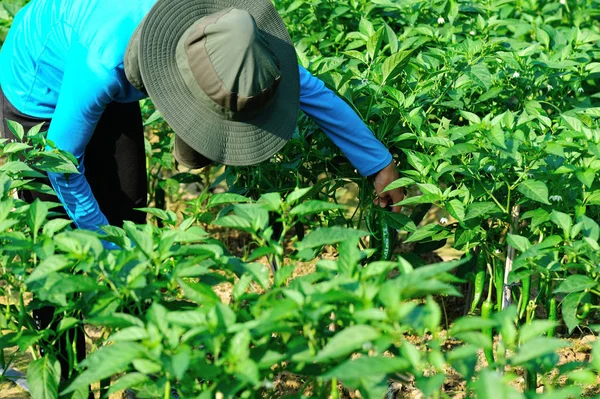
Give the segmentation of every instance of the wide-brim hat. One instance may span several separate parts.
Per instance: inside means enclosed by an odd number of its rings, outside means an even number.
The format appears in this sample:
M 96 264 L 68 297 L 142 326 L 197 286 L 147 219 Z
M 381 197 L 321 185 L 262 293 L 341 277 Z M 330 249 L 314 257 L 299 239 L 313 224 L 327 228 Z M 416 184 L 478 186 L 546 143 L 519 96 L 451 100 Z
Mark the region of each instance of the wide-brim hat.
M 285 25 L 270 0 L 158 0 L 145 18 L 139 34 L 139 68 L 145 89 L 164 118 L 176 134 L 175 153 L 178 160 L 188 167 L 200 167 L 212 161 L 228 165 L 252 165 L 266 160 L 280 150 L 291 137 L 295 129 L 299 107 L 299 76 L 297 59 L 294 47 Z M 244 10 L 250 14 L 261 37 L 259 46 L 267 47 L 274 54 L 279 75 L 267 102 L 263 101 L 259 112 L 245 112 L 233 115 L 230 109 L 223 108 L 223 104 L 212 104 L 204 87 L 195 87 L 190 72 L 194 74 L 198 82 L 198 75 L 206 72 L 193 63 L 191 72 L 186 64 L 183 46 L 193 41 L 184 38 L 200 24 L 214 22 L 215 16 L 227 9 Z M 213 79 L 216 71 L 211 71 Z M 205 65 L 205 60 L 199 64 Z

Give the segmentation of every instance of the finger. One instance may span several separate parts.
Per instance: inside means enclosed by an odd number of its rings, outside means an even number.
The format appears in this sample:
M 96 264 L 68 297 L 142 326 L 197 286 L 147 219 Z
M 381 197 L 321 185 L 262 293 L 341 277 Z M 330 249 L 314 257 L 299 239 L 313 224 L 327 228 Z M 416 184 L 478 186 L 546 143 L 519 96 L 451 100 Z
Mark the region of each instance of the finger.
M 396 204 L 400 202 L 404 199 L 405 195 L 404 190 L 400 189 L 396 190 L 394 190 L 391 194 L 392 200 L 392 204 Z M 396 205 L 392 207 L 392 211 L 396 213 L 398 213 L 401 211 L 402 207 Z
M 382 208 L 386 208 L 388 205 L 389 201 L 387 196 L 380 196 L 377 201 L 377 205 L 378 205 Z

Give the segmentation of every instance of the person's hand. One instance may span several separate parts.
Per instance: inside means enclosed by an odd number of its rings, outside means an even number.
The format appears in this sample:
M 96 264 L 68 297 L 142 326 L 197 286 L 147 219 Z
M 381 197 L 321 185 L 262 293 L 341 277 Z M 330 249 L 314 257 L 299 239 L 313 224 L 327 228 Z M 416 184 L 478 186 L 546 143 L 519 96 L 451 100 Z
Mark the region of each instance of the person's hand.
M 403 188 L 399 188 L 381 193 L 390 184 L 400 178 L 399 174 L 393 161 L 376 175 L 374 184 L 377 196 L 375 204 L 384 208 L 397 203 L 404 199 L 405 193 Z M 393 212 L 400 213 L 401 207 L 399 206 L 395 206 L 391 208 Z

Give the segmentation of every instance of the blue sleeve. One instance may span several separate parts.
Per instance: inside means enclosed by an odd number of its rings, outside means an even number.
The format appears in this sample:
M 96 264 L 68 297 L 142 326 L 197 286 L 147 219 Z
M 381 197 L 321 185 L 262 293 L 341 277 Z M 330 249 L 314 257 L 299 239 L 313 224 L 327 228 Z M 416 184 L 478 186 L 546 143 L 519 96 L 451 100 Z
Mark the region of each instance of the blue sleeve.
M 68 58 L 56 107 L 48 132 L 48 140 L 53 142 L 57 148 L 70 152 L 75 156 L 79 163 L 78 169 L 80 174 L 67 175 L 60 173 L 48 173 L 50 181 L 67 213 L 79 228 L 94 231 L 100 231 L 100 227 L 109 224 L 92 193 L 90 186 L 84 174 L 84 156 L 85 150 L 106 107 L 113 100 L 110 91 L 114 81 L 112 73 L 95 60 L 90 58 L 89 53 L 85 47 L 74 44 Z
M 392 155 L 387 149 L 374 135 L 348 104 L 347 104 L 332 91 L 326 87 L 322 81 L 312 75 L 304 68 L 300 66 L 300 108 L 318 124 L 325 133 L 344 154 L 361 175 L 370 176 L 380 171 L 392 162 Z

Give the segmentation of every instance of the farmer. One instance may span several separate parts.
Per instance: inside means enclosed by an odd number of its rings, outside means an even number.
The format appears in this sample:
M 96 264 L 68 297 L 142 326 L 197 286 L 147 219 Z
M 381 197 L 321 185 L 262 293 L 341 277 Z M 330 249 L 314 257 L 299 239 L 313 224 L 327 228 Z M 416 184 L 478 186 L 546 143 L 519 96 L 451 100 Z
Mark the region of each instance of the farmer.
M 269 0 L 32 0 L 16 17 L 0 53 L 0 125 L 4 137 L 12 138 L 5 119 L 17 121 L 27 129 L 43 122 L 48 130 L 47 138 L 59 148 L 73 154 L 79 162 L 80 174 L 67 176 L 59 173 L 48 173 L 49 180 L 66 212 L 79 228 L 96 231 L 107 224 L 122 225 L 124 219 L 145 224 L 145 215 L 133 209 L 146 206 L 147 191 L 143 127 L 138 101 L 149 96 L 175 133 L 174 156 L 179 163 L 194 170 L 214 162 L 227 165 L 252 165 L 268 159 L 284 146 L 294 133 L 299 108 L 313 118 L 363 176 L 374 176 L 380 206 L 398 203 L 404 197 L 401 189 L 382 193 L 383 188 L 399 177 L 391 155 L 346 103 L 298 64 L 294 48 L 283 22 Z M 53 319 L 53 309 L 45 308 L 35 313 L 40 328 L 47 328 Z M 22 192 L 20 197 L 29 202 L 37 198 L 50 201 L 54 198 L 33 192 Z

